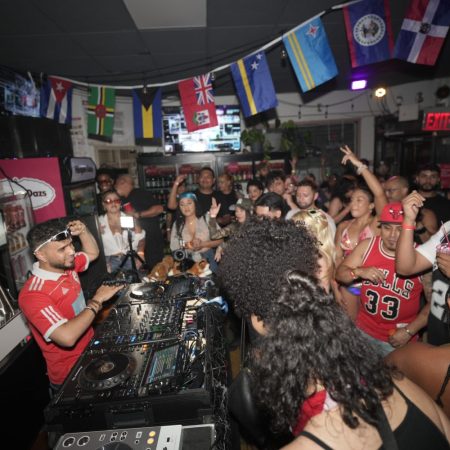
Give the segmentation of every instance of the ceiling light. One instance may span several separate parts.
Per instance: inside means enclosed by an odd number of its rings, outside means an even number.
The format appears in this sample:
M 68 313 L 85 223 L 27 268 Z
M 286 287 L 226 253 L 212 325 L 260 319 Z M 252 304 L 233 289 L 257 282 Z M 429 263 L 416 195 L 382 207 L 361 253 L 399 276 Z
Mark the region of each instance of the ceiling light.
M 380 87 L 375 90 L 375 95 L 377 98 L 381 98 L 385 96 L 387 92 L 385 87 Z
M 353 80 L 351 83 L 351 90 L 361 90 L 366 88 L 367 84 L 367 80 L 365 79 L 360 79 L 358 80 Z

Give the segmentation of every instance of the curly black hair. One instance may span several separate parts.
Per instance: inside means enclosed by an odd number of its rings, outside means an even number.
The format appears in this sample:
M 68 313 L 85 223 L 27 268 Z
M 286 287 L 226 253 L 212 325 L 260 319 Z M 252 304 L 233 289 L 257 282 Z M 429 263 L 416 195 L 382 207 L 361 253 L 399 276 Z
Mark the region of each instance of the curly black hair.
M 393 391 L 392 373 L 337 302 L 319 286 L 316 279 L 298 270 L 286 271 L 278 284 L 278 291 L 274 300 L 270 304 L 270 309 L 264 323 L 269 332 L 259 342 L 259 348 L 252 362 L 252 376 L 254 380 L 254 391 L 259 401 L 271 412 L 274 428 L 285 430 L 297 423 L 301 406 L 317 384 L 323 385 L 329 394 L 339 405 L 343 421 L 351 428 L 356 428 L 360 423 L 358 416 L 371 425 L 376 425 L 378 420 L 377 411 L 381 401 L 391 395 Z M 260 277 L 268 276 L 272 270 L 272 266 L 263 261 L 260 267 Z M 265 297 L 264 292 L 259 290 L 258 294 Z
M 221 285 L 227 298 L 233 302 L 236 311 L 248 319 L 252 314 L 265 321 L 270 314 L 271 303 L 277 299 L 280 293 L 282 277 L 287 270 L 299 269 L 313 276 L 317 272 L 318 266 L 317 262 L 318 258 L 317 242 L 304 226 L 285 221 L 258 217 L 250 217 L 229 240 L 219 267 L 218 276 Z

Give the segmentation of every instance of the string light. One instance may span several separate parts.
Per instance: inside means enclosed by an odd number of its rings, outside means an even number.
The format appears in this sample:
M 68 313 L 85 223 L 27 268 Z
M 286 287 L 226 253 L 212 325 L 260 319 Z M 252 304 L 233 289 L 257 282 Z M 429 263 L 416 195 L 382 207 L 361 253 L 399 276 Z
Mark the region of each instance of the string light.
M 216 77 L 215 72 L 211 72 L 210 77 L 210 78 L 213 83 L 216 79 Z
M 375 90 L 375 96 L 378 98 L 383 98 L 386 94 L 387 93 L 386 88 L 382 87 L 380 87 Z

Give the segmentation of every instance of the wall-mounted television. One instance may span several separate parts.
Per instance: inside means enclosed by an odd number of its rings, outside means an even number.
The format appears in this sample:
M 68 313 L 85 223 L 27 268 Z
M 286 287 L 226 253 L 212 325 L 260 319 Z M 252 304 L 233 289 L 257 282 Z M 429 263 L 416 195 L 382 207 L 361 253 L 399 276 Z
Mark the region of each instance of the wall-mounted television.
M 166 153 L 189 152 L 213 152 L 224 151 L 228 152 L 233 151 L 235 152 L 240 150 L 240 136 L 241 132 L 240 115 L 240 110 L 238 106 L 234 105 L 216 105 L 216 109 L 218 120 L 218 126 L 196 131 L 188 134 L 183 113 L 182 107 L 163 107 L 163 114 L 164 147 Z

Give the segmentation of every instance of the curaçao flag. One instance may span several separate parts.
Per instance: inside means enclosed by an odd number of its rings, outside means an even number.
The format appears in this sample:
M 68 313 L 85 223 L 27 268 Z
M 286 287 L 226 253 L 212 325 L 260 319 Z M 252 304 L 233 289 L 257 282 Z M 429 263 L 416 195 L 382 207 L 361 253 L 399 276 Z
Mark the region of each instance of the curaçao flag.
M 386 60 L 392 57 L 393 46 L 393 41 L 391 25 L 391 18 L 389 0 L 363 0 L 343 8 L 347 37 L 351 59 L 351 64 L 353 68 Z
M 138 145 L 161 145 L 162 133 L 162 93 L 161 88 L 153 89 L 143 88 L 145 89 L 133 89 L 133 113 L 134 121 L 135 143 Z
M 283 42 L 294 70 L 303 92 L 306 92 L 322 84 L 336 76 L 338 72 L 334 58 L 329 45 L 328 40 L 322 22 L 320 18 L 315 18 L 301 26 L 296 30 L 283 37 Z
M 88 106 L 88 137 L 94 139 L 108 142 L 112 142 L 115 107 L 115 88 L 97 87 L 89 87 Z
M 61 123 L 71 125 L 72 117 L 72 93 L 73 87 L 71 82 L 69 81 L 50 76 L 43 84 L 40 91 L 40 116 L 49 118 Z
M 412 0 L 402 24 L 396 43 L 394 57 L 413 63 L 428 65 L 434 65 L 439 55 L 445 40 L 450 24 L 450 0 Z
M 272 108 L 276 107 L 278 104 L 272 79 L 264 52 L 261 51 L 245 58 L 239 60 L 231 65 L 231 71 L 244 116 L 248 117 Z

